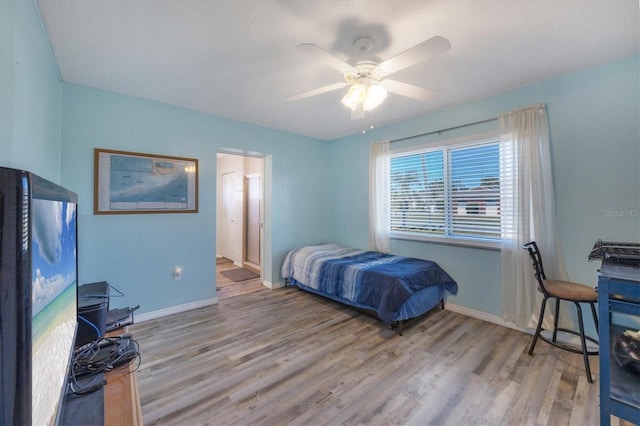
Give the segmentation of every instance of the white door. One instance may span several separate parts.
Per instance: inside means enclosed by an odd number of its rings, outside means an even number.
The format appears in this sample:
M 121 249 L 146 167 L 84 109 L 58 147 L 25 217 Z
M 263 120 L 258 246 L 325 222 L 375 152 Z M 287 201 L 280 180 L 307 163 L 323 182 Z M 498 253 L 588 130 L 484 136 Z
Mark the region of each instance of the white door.
M 229 259 L 234 259 L 233 252 L 233 248 L 238 244 L 236 225 L 238 221 L 234 190 L 235 188 L 235 172 L 229 172 L 222 175 L 222 238 L 221 255 Z
M 246 220 L 246 260 L 256 265 L 260 265 L 260 234 L 261 220 L 260 216 L 261 190 L 261 179 L 260 175 L 247 176 L 246 183 L 246 206 L 247 211 Z

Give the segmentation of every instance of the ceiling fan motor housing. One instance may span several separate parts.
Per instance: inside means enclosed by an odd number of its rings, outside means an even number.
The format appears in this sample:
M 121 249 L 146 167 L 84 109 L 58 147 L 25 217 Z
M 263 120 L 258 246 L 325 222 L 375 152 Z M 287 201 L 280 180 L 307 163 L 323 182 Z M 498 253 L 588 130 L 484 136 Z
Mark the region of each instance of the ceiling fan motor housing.
M 370 58 L 358 60 L 351 70 L 346 71 L 344 74 L 344 78 L 347 83 L 359 83 L 363 84 L 368 83 L 378 83 L 384 76 L 384 72 L 377 66 L 381 61 L 376 62 Z

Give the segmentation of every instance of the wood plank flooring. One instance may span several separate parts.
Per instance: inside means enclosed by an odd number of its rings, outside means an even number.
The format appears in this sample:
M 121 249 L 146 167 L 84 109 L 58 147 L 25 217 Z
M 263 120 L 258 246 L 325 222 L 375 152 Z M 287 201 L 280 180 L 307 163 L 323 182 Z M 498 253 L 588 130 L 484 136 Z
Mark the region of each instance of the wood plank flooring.
M 595 384 L 587 383 L 580 357 L 541 342 L 532 357 L 527 354 L 531 336 L 513 330 L 437 308 L 406 328 L 401 337 L 373 319 L 338 304 L 293 288 L 270 290 L 260 285 L 258 279 L 236 283 L 218 275 L 218 304 L 134 325 L 130 330 L 141 346 L 142 358 L 138 379 L 144 423 L 175 425 L 425 425 L 429 424 L 472 425 L 597 425 L 599 421 L 597 357 L 590 357 Z M 219 270 L 233 267 L 232 263 L 220 263 Z

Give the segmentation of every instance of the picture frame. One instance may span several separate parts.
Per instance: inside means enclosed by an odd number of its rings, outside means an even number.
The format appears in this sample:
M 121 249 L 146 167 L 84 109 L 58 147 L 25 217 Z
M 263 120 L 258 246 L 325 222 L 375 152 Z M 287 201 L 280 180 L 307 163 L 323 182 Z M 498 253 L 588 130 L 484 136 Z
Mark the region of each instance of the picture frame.
M 198 159 L 95 148 L 94 153 L 94 214 L 138 214 L 161 213 L 198 213 Z

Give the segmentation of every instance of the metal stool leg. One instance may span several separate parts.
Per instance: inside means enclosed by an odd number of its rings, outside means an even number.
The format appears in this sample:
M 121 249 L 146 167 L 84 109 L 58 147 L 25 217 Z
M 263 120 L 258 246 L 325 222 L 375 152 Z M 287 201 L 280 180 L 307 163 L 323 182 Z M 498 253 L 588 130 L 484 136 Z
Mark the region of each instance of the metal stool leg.
M 556 342 L 557 338 L 557 334 L 559 318 L 560 304 L 561 300 L 557 298 L 556 297 L 555 301 L 554 326 L 552 340 L 554 342 Z
M 574 302 L 576 306 L 578 315 L 579 328 L 580 332 L 580 337 L 582 349 L 582 353 L 586 371 L 587 377 L 589 383 L 593 383 L 590 368 L 587 349 L 584 329 L 582 311 L 580 306 L 578 302 Z
M 532 355 L 535 347 L 542 328 L 542 324 L 544 316 L 546 305 L 548 298 L 544 296 L 541 306 L 540 314 L 535 334 L 529 350 L 527 354 Z

